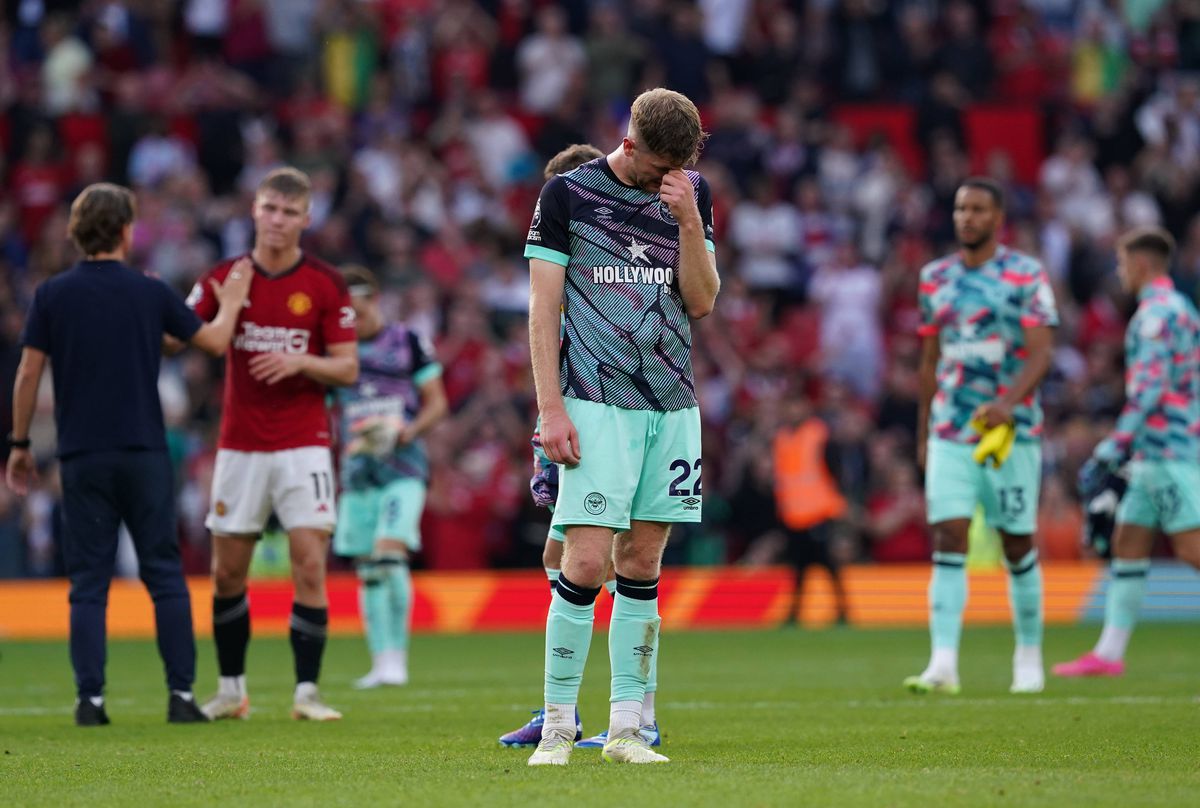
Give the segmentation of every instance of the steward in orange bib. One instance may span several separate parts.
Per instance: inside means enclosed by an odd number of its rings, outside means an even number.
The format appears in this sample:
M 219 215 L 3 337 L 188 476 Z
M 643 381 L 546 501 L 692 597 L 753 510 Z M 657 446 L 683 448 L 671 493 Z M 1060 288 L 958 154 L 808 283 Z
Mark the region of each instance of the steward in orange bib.
M 799 619 L 803 578 L 808 567 L 817 563 L 829 572 L 835 595 L 839 623 L 847 620 L 846 600 L 840 577 L 839 564 L 830 552 L 830 522 L 843 516 L 846 510 L 846 502 L 839 490 L 825 458 L 829 428 L 813 413 L 811 404 L 805 397 L 797 396 L 785 401 L 782 423 L 774 438 L 773 449 L 777 508 L 780 520 L 789 537 L 787 555 L 796 573 L 793 603 L 787 622 L 794 623 Z

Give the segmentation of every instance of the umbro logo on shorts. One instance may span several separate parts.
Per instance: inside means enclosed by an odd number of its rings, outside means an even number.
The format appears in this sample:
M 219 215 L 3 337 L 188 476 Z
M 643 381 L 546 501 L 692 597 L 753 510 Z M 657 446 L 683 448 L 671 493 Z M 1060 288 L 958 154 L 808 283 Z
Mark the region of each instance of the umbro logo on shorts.
M 701 500 L 695 497 L 689 497 L 681 500 L 685 510 L 697 510 Z
M 570 659 L 574 657 L 575 650 L 564 647 L 556 647 L 551 650 L 554 656 L 564 659 Z

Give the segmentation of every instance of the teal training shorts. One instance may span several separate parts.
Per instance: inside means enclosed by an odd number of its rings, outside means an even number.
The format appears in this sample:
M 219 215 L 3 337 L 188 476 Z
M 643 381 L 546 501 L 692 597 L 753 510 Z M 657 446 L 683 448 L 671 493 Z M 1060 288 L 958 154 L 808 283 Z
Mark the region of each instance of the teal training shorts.
M 560 542 L 565 542 L 565 534 L 562 527 L 556 526 L 552 524 L 548 531 L 548 539 Z M 555 509 L 552 505 L 549 509 L 552 517 Z
M 421 549 L 419 527 L 425 500 L 426 486 L 421 479 L 399 479 L 383 487 L 353 491 L 345 490 L 339 498 L 339 513 L 332 548 L 336 555 L 350 557 L 368 556 L 372 554 L 376 540 L 389 539 L 403 542 L 412 553 Z
M 1193 462 L 1165 461 L 1133 461 L 1130 465 L 1130 482 L 1118 508 L 1116 520 L 1118 524 L 1130 524 L 1150 528 L 1160 528 L 1170 536 L 1200 527 L 1200 468 Z
M 629 409 L 567 397 L 565 407 L 580 436 L 581 462 L 575 466 L 560 465 L 560 486 L 552 523 L 557 529 L 572 525 L 604 526 L 620 532 L 629 529 L 631 519 L 667 523 L 701 522 L 702 506 L 701 426 L 698 407 L 668 412 Z
M 1034 441 L 1016 441 L 1006 462 L 998 469 L 976 463 L 972 456 L 975 446 L 930 438 L 927 449 L 925 489 L 928 521 L 931 525 L 958 519 L 970 520 L 975 512 L 977 503 L 983 505 L 988 525 L 1011 535 L 1023 536 L 1035 533 L 1041 480 L 1041 443 Z

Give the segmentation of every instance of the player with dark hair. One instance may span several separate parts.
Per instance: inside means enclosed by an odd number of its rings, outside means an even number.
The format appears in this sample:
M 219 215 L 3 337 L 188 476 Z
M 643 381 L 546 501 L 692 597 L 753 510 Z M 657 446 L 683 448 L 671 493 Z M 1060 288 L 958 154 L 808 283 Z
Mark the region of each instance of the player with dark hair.
M 250 708 L 245 683 L 245 657 L 251 633 L 246 579 L 256 543 L 273 511 L 288 534 L 295 594 L 289 628 L 297 681 L 292 714 L 297 719 L 332 720 L 342 716 L 320 700 L 317 687 L 328 622 L 325 570 L 336 506 L 326 389 L 355 383 L 358 376 L 358 351 L 354 309 L 340 272 L 300 249 L 301 235 L 310 222 L 310 185 L 307 176 L 294 168 L 280 168 L 265 176 L 254 199 L 255 244 L 249 255 L 256 278 L 227 356 L 222 420 L 207 525 L 213 535 L 213 629 L 220 675 L 218 693 L 203 708 L 210 718 L 246 717 Z M 214 268 L 195 287 L 188 301 L 203 319 L 216 312 L 207 279 L 222 280 L 234 264 L 228 260 Z
M 222 281 L 209 281 L 213 320 L 203 324 L 170 288 L 124 264 L 132 248 L 136 205 L 131 191 L 104 182 L 86 187 L 71 205 L 68 233 L 85 259 L 37 287 L 21 337 L 23 348 L 13 392 L 13 431 L 8 437 L 7 484 L 23 496 L 37 473 L 29 435 L 39 384 L 47 364 L 51 365 L 62 489 L 62 553 L 70 585 L 70 648 L 77 689 L 75 723 L 83 727 L 109 724 L 104 704 L 107 600 L 117 554 L 119 525 L 126 523 L 138 558 L 139 575 L 154 603 L 157 640 L 169 690 L 167 720 L 176 724 L 207 721 L 194 701 L 195 649 L 191 608 L 179 551 L 172 464 L 167 449 L 158 384 L 162 348 L 166 339 L 193 344 L 217 356 L 226 350 L 251 282 L 250 262 L 235 263 Z
M 1080 473 L 1079 490 L 1085 502 L 1096 497 L 1121 467 L 1128 467 L 1128 484 L 1118 505 L 1103 629 L 1095 648 L 1078 659 L 1054 666 L 1053 673 L 1062 677 L 1119 676 L 1124 672 L 1124 656 L 1144 597 L 1152 547 L 1159 529 L 1168 535 L 1178 557 L 1200 570 L 1200 434 L 1200 316 L 1191 302 L 1176 290 L 1169 274 L 1174 248 L 1173 238 L 1161 228 L 1139 228 L 1123 236 L 1118 245 L 1118 273 L 1124 288 L 1137 297 L 1138 307 L 1125 332 L 1126 402 L 1112 435 L 1098 445 Z
M 358 265 L 341 269 L 355 309 L 360 373 L 356 383 L 336 391 L 340 428 L 342 492 L 333 547 L 336 554 L 353 558 L 359 579 L 360 608 L 372 659 L 371 671 L 355 683 L 360 689 L 408 683 L 408 643 L 412 596 L 409 556 L 420 549 L 420 521 L 424 505 L 430 463 L 421 437 L 448 412 L 441 368 L 428 341 L 401 323 L 386 323 L 380 304 L 379 285 L 373 273 Z
M 1004 197 L 999 185 L 989 178 L 969 178 L 957 189 L 953 218 L 960 251 L 927 265 L 921 272 L 919 295 L 922 345 L 918 460 L 926 472 L 927 514 L 933 537 L 933 572 L 929 590 L 932 654 L 926 671 L 903 682 L 914 693 L 959 693 L 958 651 L 967 592 L 966 558 L 969 526 L 979 504 L 1002 538 L 1016 638 L 1011 693 L 1037 693 L 1045 687 L 1041 648 L 1043 628 L 1042 575 L 1033 541 L 1040 488 L 1042 415 L 1037 389 L 1051 363 L 1052 337 L 1058 318 L 1054 295 L 1045 271 L 1036 259 L 1000 245 L 997 238 L 1004 222 Z
M 540 744 L 528 761 L 530 765 L 566 765 L 578 730 L 576 703 L 592 635 L 595 601 L 611 558 L 617 577 L 609 642 L 612 675 L 609 734 L 602 754 L 607 761 L 636 763 L 667 762 L 641 735 L 645 691 L 658 651 L 657 587 L 663 549 L 671 523 L 700 521 L 702 500 L 699 414 L 691 370 L 689 318 L 708 316 L 720 289 L 712 243 L 711 193 L 699 174 L 682 168 L 696 160 L 704 137 L 696 105 L 679 93 L 655 88 L 634 99 L 628 132 L 615 151 L 545 183 L 525 243 L 531 276 L 530 340 L 543 450 L 561 472 L 553 522 L 566 536 L 562 570 L 555 587 L 547 622 L 544 719 Z

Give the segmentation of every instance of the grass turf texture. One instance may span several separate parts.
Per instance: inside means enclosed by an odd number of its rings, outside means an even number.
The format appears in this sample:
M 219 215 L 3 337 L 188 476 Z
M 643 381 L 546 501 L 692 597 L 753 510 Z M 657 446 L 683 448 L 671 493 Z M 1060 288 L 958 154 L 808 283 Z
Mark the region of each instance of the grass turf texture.
M 170 726 L 165 723 L 166 696 L 154 647 L 148 642 L 110 643 L 108 710 L 114 724 L 103 729 L 73 727 L 72 695 L 65 643 L 4 643 L 0 655 L 0 805 L 390 805 L 513 805 L 521 801 L 609 807 L 633 799 L 653 805 L 776 805 L 949 806 L 1012 805 L 1185 805 L 1200 791 L 1200 674 L 1196 665 L 1195 625 L 1139 627 L 1125 678 L 1113 680 L 1050 681 L 1041 696 L 1009 696 L 1011 631 L 970 627 L 964 636 L 961 697 L 913 696 L 900 690 L 901 679 L 922 669 L 927 653 L 926 632 L 850 630 L 667 634 L 658 711 L 670 765 L 619 768 L 602 762 L 596 750 L 575 750 L 569 767 L 528 768 L 528 750 L 500 749 L 495 738 L 523 722 L 540 700 L 542 639 L 535 635 L 417 636 L 412 653 L 412 682 L 407 688 L 357 692 L 348 683 L 365 671 L 366 652 L 360 639 L 334 639 L 328 648 L 321 690 L 331 704 L 345 711 L 346 719 L 329 725 L 291 721 L 291 658 L 285 639 L 254 639 L 249 658 L 252 718 L 206 726 Z M 604 636 L 596 636 L 581 702 L 585 735 L 603 729 L 607 718 L 607 656 Z M 1096 627 L 1050 630 L 1046 659 L 1059 662 L 1091 646 Z M 216 686 L 211 641 L 201 641 L 200 698 Z

